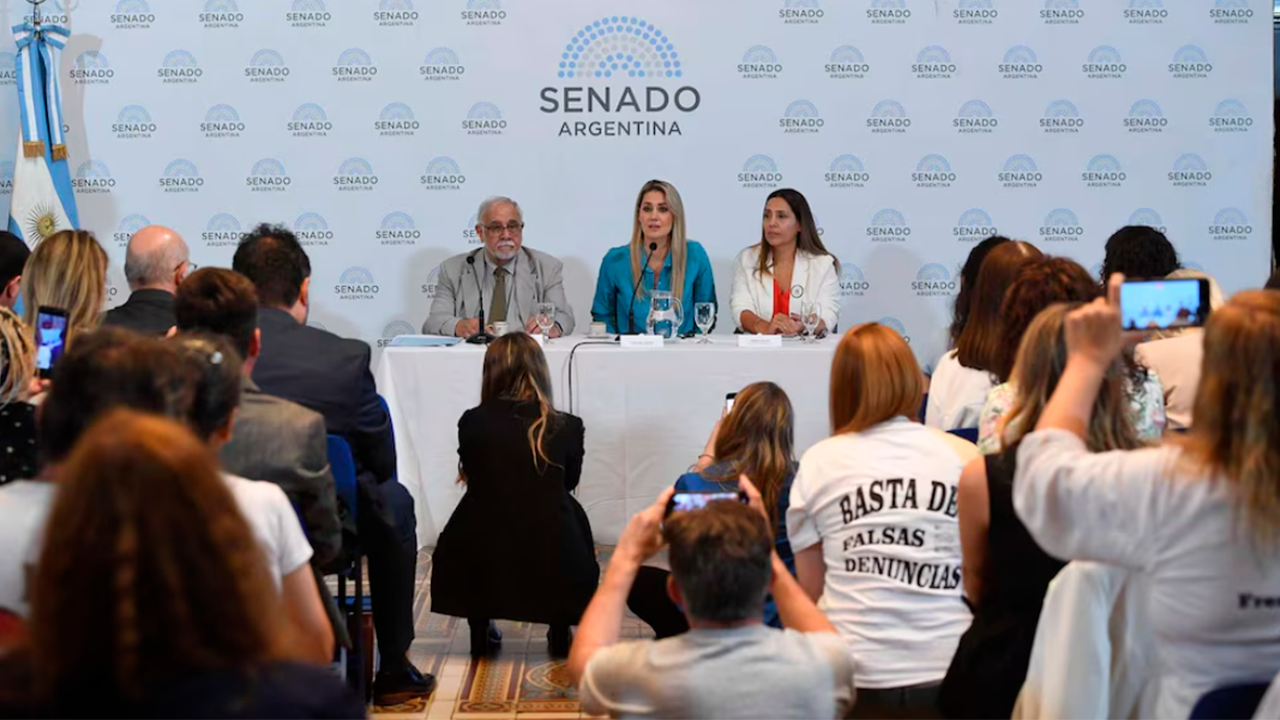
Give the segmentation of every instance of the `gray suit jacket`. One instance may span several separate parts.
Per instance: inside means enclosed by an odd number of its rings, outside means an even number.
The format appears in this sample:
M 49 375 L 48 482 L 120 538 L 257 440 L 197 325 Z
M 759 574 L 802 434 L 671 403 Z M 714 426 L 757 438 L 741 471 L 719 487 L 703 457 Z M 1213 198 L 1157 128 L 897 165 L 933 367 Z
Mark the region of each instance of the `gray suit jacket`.
M 495 319 L 487 316 L 491 307 L 495 268 L 482 247 L 474 251 L 449 258 L 440 265 L 435 294 L 429 314 L 421 329 L 424 334 L 452 336 L 459 319 L 477 317 L 482 303 L 486 314 L 486 323 L 493 323 Z M 538 302 L 555 303 L 557 322 L 563 335 L 570 335 L 574 328 L 574 315 L 564 292 L 561 262 L 548 254 L 524 247 L 511 264 L 515 284 L 507 278 L 508 310 L 506 320 L 512 330 L 522 329 L 529 318 L 535 315 Z M 466 262 L 467 257 L 474 257 L 474 266 Z

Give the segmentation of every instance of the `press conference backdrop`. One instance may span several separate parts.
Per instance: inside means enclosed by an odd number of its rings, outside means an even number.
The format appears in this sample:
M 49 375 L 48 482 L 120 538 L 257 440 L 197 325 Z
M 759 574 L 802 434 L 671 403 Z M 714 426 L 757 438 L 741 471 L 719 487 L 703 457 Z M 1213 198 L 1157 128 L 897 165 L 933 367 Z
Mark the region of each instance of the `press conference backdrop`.
M 524 206 L 527 244 L 563 258 L 569 300 L 585 328 L 600 259 L 608 248 L 629 241 L 636 191 L 650 177 L 671 180 L 683 194 L 690 236 L 704 243 L 714 264 L 725 332 L 732 257 L 758 238 L 766 193 L 781 186 L 800 189 L 814 206 L 824 243 L 841 261 L 842 326 L 877 319 L 905 334 L 926 365 L 938 356 L 960 265 L 976 240 L 998 231 L 1097 268 L 1106 237 L 1120 225 L 1138 223 L 1162 227 L 1181 249 L 1185 264 L 1214 273 L 1229 290 L 1260 284 L 1268 272 L 1272 165 L 1272 6 L 1260 0 L 557 0 L 51 0 L 45 11 L 73 31 L 62 70 L 72 169 L 82 221 L 113 254 L 111 303 L 128 296 L 121 269 L 127 237 L 148 222 L 171 225 L 184 234 L 199 265 L 228 265 L 241 232 L 264 219 L 293 227 L 312 258 L 312 322 L 378 346 L 421 325 L 431 301 L 439 261 L 477 246 L 475 207 L 486 195 L 510 195 Z M 0 54 L 4 138 L 18 132 L 11 50 Z M 29 12 L 24 0 L 3 0 L 6 27 Z M 5 193 L 13 164 L 3 163 Z

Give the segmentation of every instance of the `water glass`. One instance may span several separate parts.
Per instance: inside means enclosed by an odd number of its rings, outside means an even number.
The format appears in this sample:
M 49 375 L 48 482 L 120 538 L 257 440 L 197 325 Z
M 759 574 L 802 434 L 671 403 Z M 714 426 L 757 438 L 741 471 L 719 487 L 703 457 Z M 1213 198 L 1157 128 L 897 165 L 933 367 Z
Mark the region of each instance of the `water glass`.
M 554 303 L 546 302 L 537 304 L 536 309 L 536 322 L 544 338 L 544 344 L 551 344 L 551 339 L 549 333 L 555 323 L 556 313 L 556 307 Z
M 701 336 L 697 343 L 702 344 L 708 344 L 711 342 L 708 337 L 709 332 L 715 321 L 715 308 L 713 303 L 707 302 L 695 303 L 695 323 L 701 331 Z
M 821 322 L 821 304 L 817 301 L 807 301 L 802 304 L 801 313 L 801 322 L 804 327 L 806 342 L 812 342 L 816 341 L 816 330 Z

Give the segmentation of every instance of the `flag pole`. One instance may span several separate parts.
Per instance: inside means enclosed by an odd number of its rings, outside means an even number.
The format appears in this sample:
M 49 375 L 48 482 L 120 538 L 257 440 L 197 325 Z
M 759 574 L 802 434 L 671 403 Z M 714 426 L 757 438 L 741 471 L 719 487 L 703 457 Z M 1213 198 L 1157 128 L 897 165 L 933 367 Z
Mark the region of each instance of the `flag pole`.
M 26 1 L 32 5 L 32 24 L 35 35 L 43 35 L 41 17 L 40 5 L 47 0 L 28 0 Z

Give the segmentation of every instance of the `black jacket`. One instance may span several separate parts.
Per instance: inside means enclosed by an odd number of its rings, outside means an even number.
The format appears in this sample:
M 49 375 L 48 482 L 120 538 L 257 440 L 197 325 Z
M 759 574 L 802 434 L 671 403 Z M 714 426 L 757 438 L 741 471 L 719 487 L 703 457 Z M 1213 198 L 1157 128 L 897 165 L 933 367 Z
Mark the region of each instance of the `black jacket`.
M 124 304 L 107 312 L 102 321 L 103 326 L 114 326 L 126 328 L 147 335 L 165 335 L 176 323 L 174 308 L 174 295 L 164 290 L 152 289 L 141 289 L 133 292 Z

